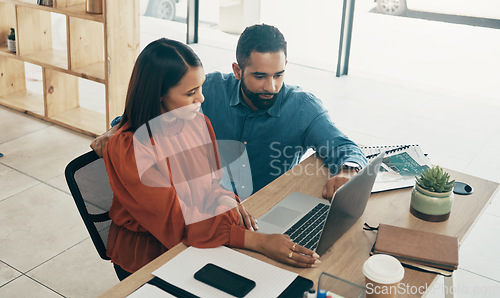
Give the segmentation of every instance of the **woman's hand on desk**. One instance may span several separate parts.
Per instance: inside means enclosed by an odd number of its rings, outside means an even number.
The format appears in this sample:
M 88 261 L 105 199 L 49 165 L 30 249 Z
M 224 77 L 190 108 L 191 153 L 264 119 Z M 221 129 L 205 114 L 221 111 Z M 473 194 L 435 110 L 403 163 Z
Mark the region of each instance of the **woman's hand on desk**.
M 306 248 L 292 242 L 288 235 L 278 234 L 265 234 L 246 231 L 245 236 L 245 248 L 259 252 L 273 259 L 282 263 L 298 267 L 316 267 L 320 264 L 319 255 L 312 251 Z
M 240 218 L 240 225 L 245 227 L 249 230 L 253 231 L 258 230 L 257 221 L 255 217 L 251 215 L 241 203 L 238 203 L 237 210 L 239 212 Z

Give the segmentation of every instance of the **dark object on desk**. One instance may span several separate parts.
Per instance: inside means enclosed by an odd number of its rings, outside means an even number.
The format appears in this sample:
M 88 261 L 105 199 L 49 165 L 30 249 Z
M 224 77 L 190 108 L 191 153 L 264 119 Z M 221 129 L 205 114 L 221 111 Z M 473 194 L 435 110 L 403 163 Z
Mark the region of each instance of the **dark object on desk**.
M 464 195 L 469 195 L 473 193 L 474 192 L 473 188 L 469 185 L 465 183 L 461 182 L 455 182 L 455 185 L 453 191 L 455 194 Z
M 280 298 L 302 298 L 305 292 L 312 288 L 315 285 L 312 281 L 301 276 L 297 276 L 293 282 L 277 297 Z
M 111 221 L 108 212 L 111 206 L 113 194 L 109 182 L 103 159 L 98 156 L 93 150 L 76 158 L 66 166 L 65 173 L 67 183 L 76 205 L 94 244 L 101 258 L 105 260 L 111 260 L 106 254 L 106 248 L 109 228 Z
M 236 297 L 243 297 L 249 293 L 256 285 L 255 281 L 252 280 L 223 268 L 211 263 L 208 263 L 194 274 L 195 279 L 207 284 L 218 289 Z
M 163 280 L 158 277 L 153 277 L 155 278 L 151 279 L 148 283 L 153 285 L 175 296 L 176 297 L 193 298 L 197 298 L 200 296 L 197 296 L 185 290 L 175 286 Z
M 0 158 L 4 156 L 1 152 L 0 154 Z
M 458 238 L 450 236 L 426 232 L 383 224 L 379 224 L 377 237 L 371 252 L 373 254 L 387 254 L 396 257 L 402 264 L 428 271 L 448 276 L 458 267 Z

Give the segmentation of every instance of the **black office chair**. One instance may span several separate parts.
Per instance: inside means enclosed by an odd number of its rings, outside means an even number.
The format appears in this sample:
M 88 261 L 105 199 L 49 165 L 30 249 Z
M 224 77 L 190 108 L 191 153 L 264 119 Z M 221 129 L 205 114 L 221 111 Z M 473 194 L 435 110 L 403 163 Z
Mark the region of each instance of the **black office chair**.
M 107 239 L 111 220 L 108 212 L 111 206 L 113 194 L 109 182 L 103 159 L 98 156 L 93 150 L 76 158 L 67 165 L 65 171 L 66 180 L 77 207 L 82 218 L 94 244 L 101 258 L 105 260 L 111 260 L 106 254 Z

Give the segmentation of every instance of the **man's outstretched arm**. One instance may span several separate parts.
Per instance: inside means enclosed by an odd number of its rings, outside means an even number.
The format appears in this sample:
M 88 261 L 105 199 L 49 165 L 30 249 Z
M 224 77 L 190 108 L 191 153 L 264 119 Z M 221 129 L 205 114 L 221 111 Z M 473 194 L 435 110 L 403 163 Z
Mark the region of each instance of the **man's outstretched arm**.
M 348 181 L 358 170 L 365 166 L 367 162 L 365 157 L 358 145 L 351 140 L 334 125 L 325 111 L 316 117 L 309 125 L 305 138 L 306 144 L 316 150 L 317 156 L 323 159 L 324 164 L 334 176 L 329 178 L 322 191 L 322 196 L 326 199 L 331 200 L 335 191 Z M 357 168 L 348 167 L 344 167 L 349 164 L 354 165 Z

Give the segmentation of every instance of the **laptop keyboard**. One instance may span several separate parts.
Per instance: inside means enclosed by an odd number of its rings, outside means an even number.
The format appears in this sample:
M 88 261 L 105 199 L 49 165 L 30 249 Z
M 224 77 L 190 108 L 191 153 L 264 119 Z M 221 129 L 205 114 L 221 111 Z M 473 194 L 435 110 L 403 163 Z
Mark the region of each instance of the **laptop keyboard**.
M 318 245 L 320 235 L 324 225 L 329 208 L 329 206 L 322 203 L 318 203 L 310 212 L 305 215 L 296 223 L 283 234 L 289 235 L 292 241 L 311 250 L 315 250 Z

